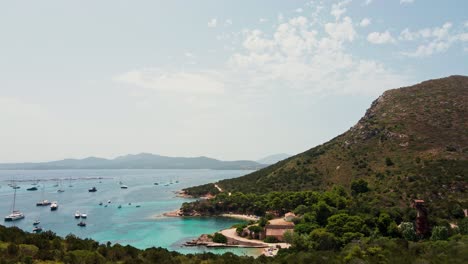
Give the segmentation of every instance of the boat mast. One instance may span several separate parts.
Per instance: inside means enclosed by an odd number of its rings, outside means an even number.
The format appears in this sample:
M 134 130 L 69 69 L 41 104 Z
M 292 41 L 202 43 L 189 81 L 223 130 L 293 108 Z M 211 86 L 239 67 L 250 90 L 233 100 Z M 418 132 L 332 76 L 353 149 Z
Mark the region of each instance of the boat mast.
M 16 189 L 14 189 L 14 196 L 12 210 L 12 214 L 15 210 L 15 206 L 16 198 Z

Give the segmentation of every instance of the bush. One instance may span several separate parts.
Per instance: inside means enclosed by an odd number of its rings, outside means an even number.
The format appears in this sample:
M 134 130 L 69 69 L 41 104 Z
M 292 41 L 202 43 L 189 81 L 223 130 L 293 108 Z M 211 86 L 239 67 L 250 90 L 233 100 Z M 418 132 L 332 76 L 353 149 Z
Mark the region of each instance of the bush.
M 465 218 L 461 220 L 460 221 L 458 225 L 460 233 L 464 235 L 468 235 L 468 218 Z
M 409 241 L 415 241 L 417 237 L 416 236 L 416 235 L 413 223 L 409 222 L 402 222 L 400 226 L 401 233 L 404 239 L 408 240 Z
M 272 236 L 267 236 L 264 240 L 264 242 L 269 243 L 278 243 L 279 241 L 276 237 Z
M 352 181 L 351 185 L 351 189 L 354 195 L 355 194 L 364 193 L 369 191 L 368 184 L 365 180 L 361 179 L 357 180 Z
M 394 164 L 394 162 L 388 157 L 386 157 L 385 162 L 387 166 L 393 166 Z
M 213 242 L 218 243 L 223 243 L 223 244 L 227 243 L 227 237 L 220 233 L 215 233 L 213 237 Z
M 442 226 L 437 226 L 433 228 L 431 238 L 429 239 L 434 240 L 447 240 L 448 238 L 448 230 L 446 227 Z

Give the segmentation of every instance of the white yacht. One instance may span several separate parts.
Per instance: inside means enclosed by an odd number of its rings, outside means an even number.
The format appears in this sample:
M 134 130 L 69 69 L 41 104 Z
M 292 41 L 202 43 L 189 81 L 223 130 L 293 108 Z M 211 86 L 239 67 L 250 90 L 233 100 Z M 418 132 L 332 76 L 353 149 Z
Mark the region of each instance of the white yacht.
M 54 211 L 58 209 L 58 204 L 55 200 L 50 206 L 51 211 Z
M 22 219 L 26 216 L 18 210 L 15 210 L 16 196 L 16 189 L 14 189 L 14 195 L 13 200 L 12 213 L 8 215 L 3 219 L 6 221 L 14 221 Z
M 25 217 L 24 214 L 19 211 L 12 211 L 12 213 L 5 217 L 5 221 L 14 221 L 22 219 Z
M 76 211 L 74 215 L 75 219 L 79 219 L 80 217 L 81 216 L 79 211 Z

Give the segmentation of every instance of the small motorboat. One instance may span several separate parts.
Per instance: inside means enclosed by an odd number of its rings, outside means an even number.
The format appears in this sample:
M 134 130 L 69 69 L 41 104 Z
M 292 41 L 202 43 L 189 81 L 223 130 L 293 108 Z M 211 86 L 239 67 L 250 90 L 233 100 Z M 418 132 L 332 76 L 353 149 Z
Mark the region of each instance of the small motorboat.
M 87 218 L 87 214 L 86 213 L 82 213 L 81 216 L 81 218 L 86 219 Z
M 27 191 L 36 191 L 39 189 L 37 187 L 33 186 L 34 187 L 27 188 Z
M 20 189 L 20 186 L 14 185 L 11 187 L 14 189 Z
M 33 232 L 36 233 L 38 233 L 42 232 L 43 229 L 41 228 L 43 227 L 37 226 L 33 228 Z
M 36 225 L 40 224 L 40 220 L 36 219 L 33 223 L 34 226 L 38 226 Z
M 142 206 L 140 205 L 136 205 L 136 208 L 140 208 Z
M 47 206 L 51 205 L 51 202 L 47 200 L 42 200 L 44 201 L 41 201 L 37 203 L 36 202 L 36 206 Z
M 58 203 L 56 202 L 52 202 L 50 206 L 51 211 L 56 211 L 58 208 Z
M 132 205 L 131 201 L 129 204 L 128 202 L 128 205 Z
M 108 207 L 107 203 L 104 207 Z
M 124 189 L 128 189 L 128 186 L 124 185 L 120 185 L 122 186 L 119 188 Z
M 58 189 L 57 192 L 59 193 L 61 193 L 66 192 L 62 189 Z
M 86 226 L 86 223 L 82 221 L 80 221 L 77 225 L 77 226 L 84 227 Z
M 76 211 L 74 215 L 74 216 L 75 219 L 79 219 L 80 217 L 81 216 L 79 211 Z
M 121 209 L 122 207 L 122 205 L 120 205 L 119 204 L 118 209 Z
M 107 203 L 110 204 L 111 202 L 111 200 L 108 200 Z
M 160 184 L 156 182 L 155 184 L 154 182 L 154 185 L 158 185 Z
M 104 204 L 101 202 L 98 204 L 101 206 Z
M 90 192 L 96 192 L 97 191 L 96 187 L 93 187 L 87 190 Z

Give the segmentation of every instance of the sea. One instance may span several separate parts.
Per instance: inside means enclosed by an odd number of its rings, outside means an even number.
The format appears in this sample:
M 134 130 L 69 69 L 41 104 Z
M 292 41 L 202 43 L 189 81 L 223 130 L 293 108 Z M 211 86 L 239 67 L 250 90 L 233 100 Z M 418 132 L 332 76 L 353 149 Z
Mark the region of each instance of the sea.
M 32 233 L 34 220 L 39 219 L 44 230 L 50 230 L 63 237 L 72 234 L 82 238 L 90 238 L 104 244 L 109 241 L 113 244 L 130 245 L 140 249 L 155 247 L 161 247 L 184 253 L 195 253 L 210 252 L 218 254 L 229 252 L 239 255 L 255 256 L 259 254 L 258 249 L 228 248 L 184 247 L 183 243 L 196 238 L 202 234 L 208 234 L 230 227 L 234 224 L 242 222 L 242 220 L 220 217 L 193 217 L 183 218 L 162 216 L 163 213 L 179 209 L 182 203 L 195 200 L 176 197 L 176 192 L 184 188 L 241 176 L 251 172 L 246 170 L 176 170 L 130 169 L 128 170 L 0 170 L 0 216 L 11 214 L 14 197 L 14 189 L 8 185 L 13 182 L 21 188 L 16 190 L 15 208 L 25 214 L 25 218 L 17 221 L 0 223 L 6 226 L 15 226 Z M 59 208 L 55 211 L 51 211 L 49 206 L 37 207 L 36 203 L 45 199 L 58 202 Z M 82 220 L 73 218 L 76 211 L 87 214 L 86 227 L 76 226 Z M 97 192 L 89 192 L 88 188 L 96 187 Z M 34 186 L 38 187 L 37 191 L 27 191 Z M 129 187 L 121 190 L 121 183 Z M 58 192 L 59 188 L 65 192 Z

